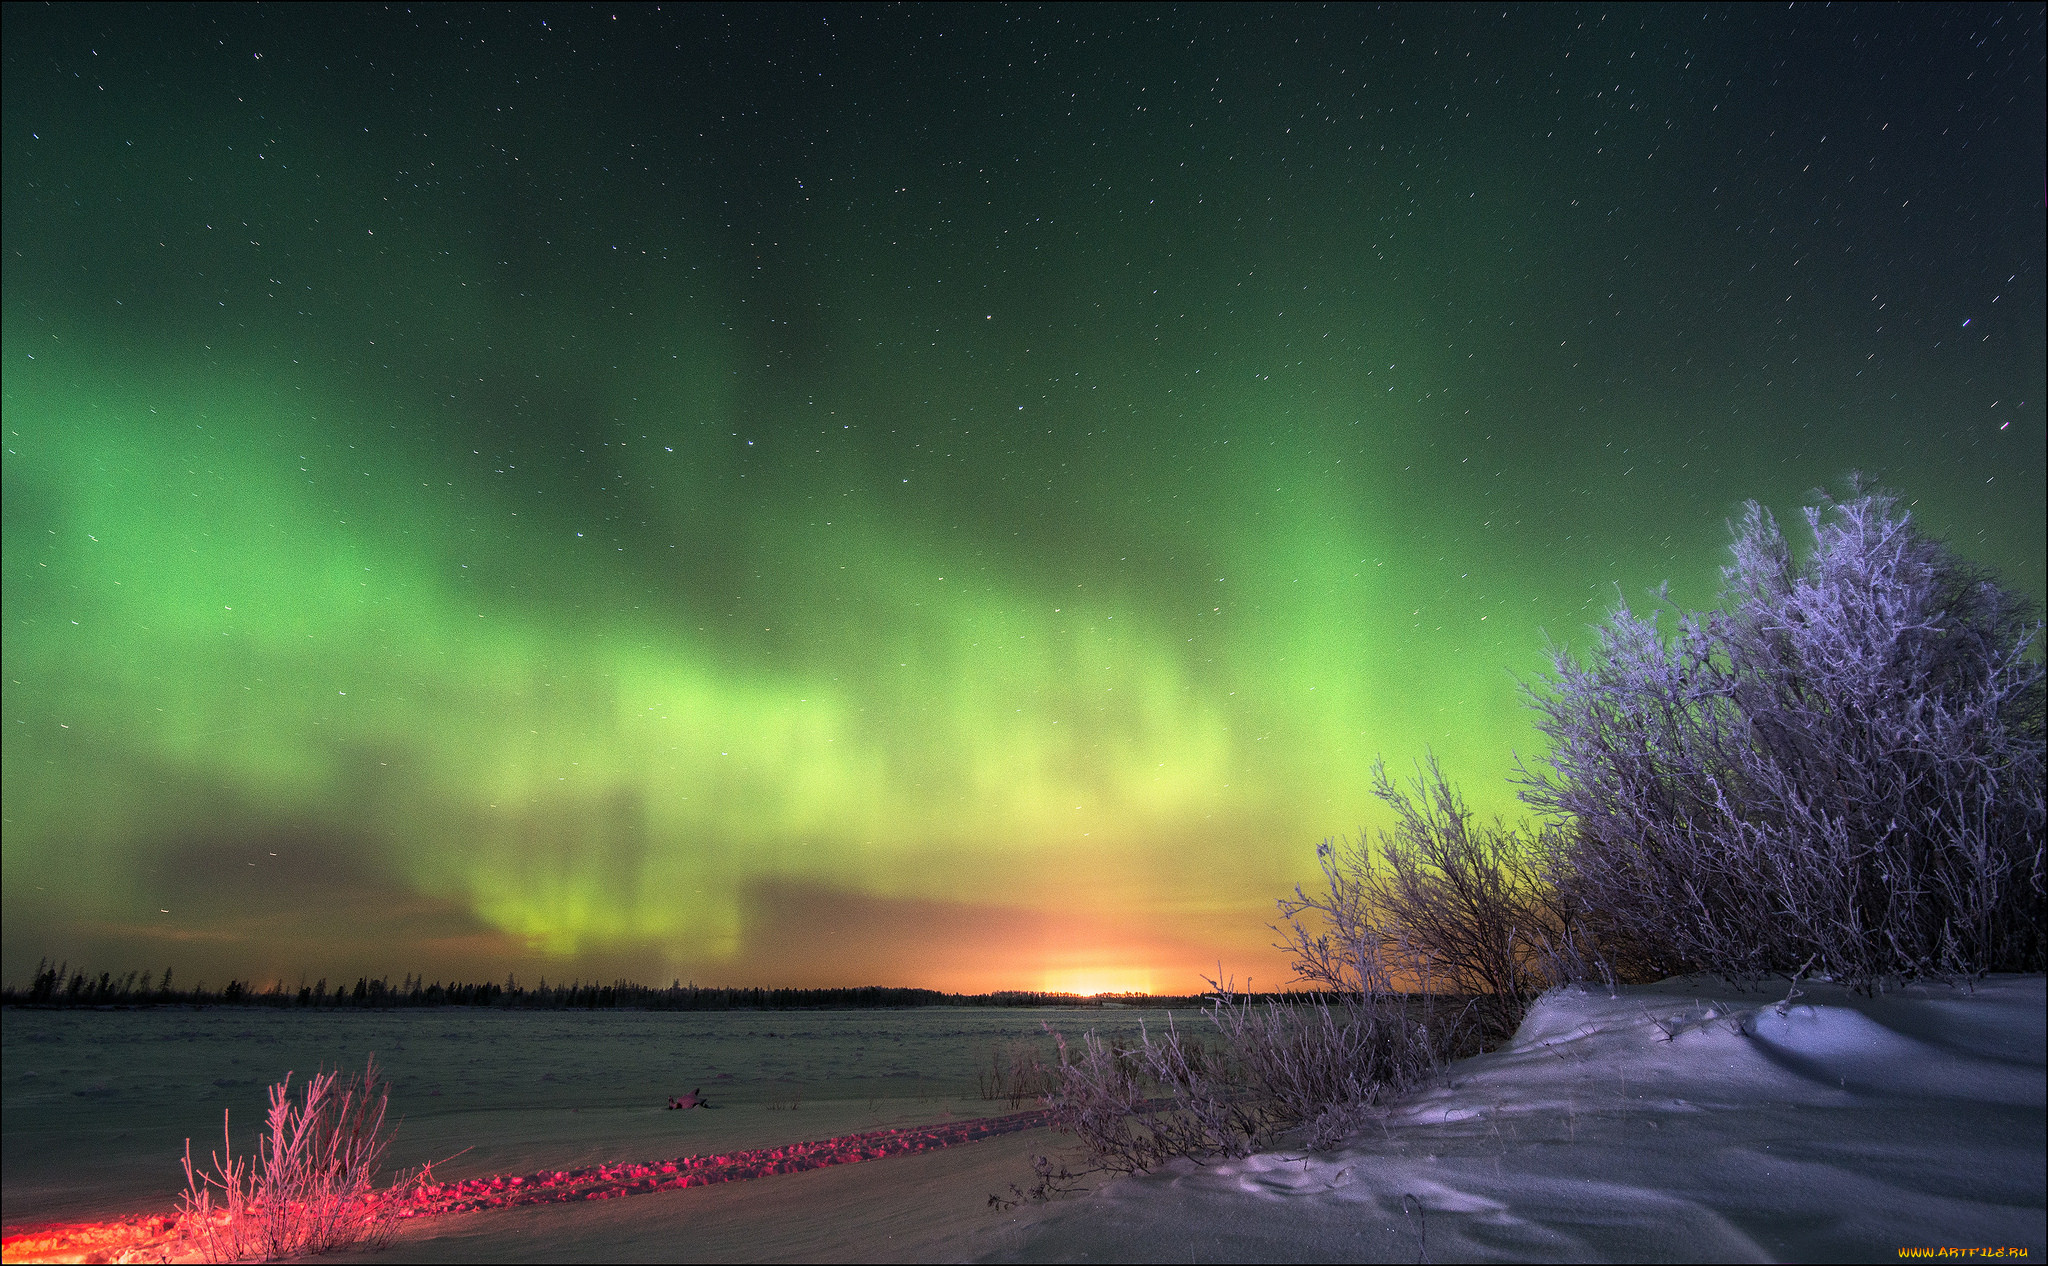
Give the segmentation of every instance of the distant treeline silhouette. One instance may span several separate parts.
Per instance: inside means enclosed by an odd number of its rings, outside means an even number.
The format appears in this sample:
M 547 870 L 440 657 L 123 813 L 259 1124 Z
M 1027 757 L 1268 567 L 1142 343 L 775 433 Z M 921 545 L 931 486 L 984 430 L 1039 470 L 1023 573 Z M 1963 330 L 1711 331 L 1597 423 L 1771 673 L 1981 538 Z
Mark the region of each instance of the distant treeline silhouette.
M 147 972 L 90 976 L 44 958 L 26 991 L 10 984 L 0 989 L 0 1006 L 67 1007 L 248 1006 L 275 1008 L 391 1008 L 455 1006 L 545 1010 L 608 1009 L 691 1011 L 902 1008 L 917 1007 L 1019 1007 L 1129 1005 L 1200 1005 L 1202 998 L 1132 994 L 1083 995 L 1021 991 L 961 995 L 919 988 L 873 986 L 819 989 L 703 987 L 678 981 L 663 989 L 620 979 L 607 984 L 577 982 L 522 986 L 514 975 L 499 983 L 433 981 L 410 973 L 395 987 L 387 977 L 330 985 L 326 978 L 294 988 L 279 980 L 261 987 L 252 980 L 232 979 L 216 990 L 201 982 L 190 988 L 176 987 L 171 967 L 158 980 Z

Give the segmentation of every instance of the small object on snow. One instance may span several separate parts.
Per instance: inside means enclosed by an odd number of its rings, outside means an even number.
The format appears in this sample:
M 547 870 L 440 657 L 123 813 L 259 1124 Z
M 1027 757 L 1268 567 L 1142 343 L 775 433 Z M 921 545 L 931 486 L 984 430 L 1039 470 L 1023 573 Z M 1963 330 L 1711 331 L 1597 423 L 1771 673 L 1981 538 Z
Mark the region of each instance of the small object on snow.
M 668 1109 L 688 1109 L 709 1106 L 699 1087 L 687 1094 L 669 1097 L 667 1104 Z

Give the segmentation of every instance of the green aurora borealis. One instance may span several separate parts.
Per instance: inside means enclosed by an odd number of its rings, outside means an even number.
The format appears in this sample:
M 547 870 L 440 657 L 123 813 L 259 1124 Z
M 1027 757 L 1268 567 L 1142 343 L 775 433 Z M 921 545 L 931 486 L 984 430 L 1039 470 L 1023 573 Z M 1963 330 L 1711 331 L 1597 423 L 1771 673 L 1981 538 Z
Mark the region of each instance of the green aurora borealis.
M 1793 521 L 1808 492 L 1860 469 L 1904 493 L 1921 520 L 2038 600 L 2045 590 L 2042 9 L 737 9 L 7 8 L 4 12 L 4 975 L 21 981 L 44 953 L 103 969 L 175 965 L 181 977 L 570 976 L 758 984 L 1190 990 L 1214 965 L 1278 985 L 1271 902 L 1314 872 L 1314 843 L 1382 821 L 1366 790 L 1375 754 L 1400 769 L 1432 747 L 1477 807 L 1513 815 L 1512 763 L 1541 753 L 1518 687 L 1615 603 L 1668 579 L 1681 606 L 1712 600 L 1731 516 L 1753 496 Z

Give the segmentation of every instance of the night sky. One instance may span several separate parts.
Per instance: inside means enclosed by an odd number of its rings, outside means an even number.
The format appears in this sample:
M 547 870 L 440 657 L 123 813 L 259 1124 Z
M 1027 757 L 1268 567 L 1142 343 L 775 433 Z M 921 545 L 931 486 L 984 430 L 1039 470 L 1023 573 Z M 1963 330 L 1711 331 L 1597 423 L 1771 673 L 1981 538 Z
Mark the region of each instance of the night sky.
M 1216 967 L 1278 987 L 1272 901 L 1314 875 L 1316 842 L 1386 822 L 1367 792 L 1375 754 L 1401 772 L 1432 748 L 1476 808 L 1518 816 L 1508 774 L 1543 750 L 1519 688 L 1614 606 L 1667 580 L 1680 607 L 1714 601 L 1733 514 L 1755 497 L 1786 518 L 1859 469 L 1900 493 L 1923 523 L 2039 601 L 2044 584 L 2043 8 L 1306 8 L 132 8 L 4 8 L 4 977 L 23 982 L 42 954 L 96 970 L 176 968 L 181 979 L 442 976 L 1185 992 Z

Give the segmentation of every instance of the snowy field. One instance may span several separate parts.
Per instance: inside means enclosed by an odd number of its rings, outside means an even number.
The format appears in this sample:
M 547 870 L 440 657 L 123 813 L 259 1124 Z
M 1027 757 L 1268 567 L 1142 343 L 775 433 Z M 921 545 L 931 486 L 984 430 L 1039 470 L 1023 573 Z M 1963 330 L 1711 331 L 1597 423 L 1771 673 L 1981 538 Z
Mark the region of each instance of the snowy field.
M 324 1014 L 237 1009 L 49 1012 L 10 1008 L 0 1015 L 0 1155 L 6 1226 L 164 1210 L 183 1186 L 179 1162 L 187 1136 L 200 1162 L 220 1143 L 223 1109 L 230 1109 L 240 1151 L 261 1124 L 267 1087 L 291 1071 L 303 1076 L 321 1066 L 359 1069 L 372 1051 L 391 1082 L 391 1115 L 402 1122 L 388 1159 L 405 1166 L 455 1156 L 434 1170 L 442 1179 L 741 1150 L 876 1129 L 1011 1112 L 1009 1101 L 983 1101 L 976 1083 L 993 1050 L 1030 1042 L 1051 1054 L 1040 1021 L 1073 1031 L 1092 1024 L 1133 1031 L 1144 1011 L 957 1009 L 692 1013 L 432 1010 Z M 710 1110 L 667 1112 L 666 1098 L 702 1086 Z
M 1455 1065 L 1449 1078 L 1378 1113 L 1344 1150 L 1310 1155 L 1283 1146 L 1247 1161 L 1177 1166 L 1048 1204 L 991 1211 L 987 1195 L 1026 1181 L 1033 1153 L 1071 1157 L 1071 1143 L 1042 1129 L 938 1151 L 762 1179 L 577 1205 L 545 1205 L 420 1220 L 404 1229 L 384 1260 L 1180 1260 L 1523 1261 L 1896 1260 L 1904 1248 L 1995 1249 L 2036 1262 L 2048 1248 L 2048 992 L 2032 977 L 1997 977 L 1969 992 L 1922 986 L 1867 1000 L 1818 984 L 1781 1011 L 1773 999 L 1694 982 L 1548 995 L 1508 1049 Z M 354 1065 L 372 1045 L 394 1075 L 401 1161 L 475 1146 L 447 1176 L 726 1150 L 1009 1110 L 975 1095 L 974 1080 L 991 1046 L 1033 1038 L 1040 1018 L 1066 1030 L 1133 1027 L 1139 1012 L 916 1012 L 709 1015 L 431 1014 L 313 1017 L 246 1012 L 5 1015 L 6 1223 L 106 1215 L 168 1204 L 183 1136 L 216 1131 L 222 1105 L 254 1124 L 265 1081 L 323 1059 Z M 719 1108 L 663 1113 L 655 1097 L 703 1083 Z

